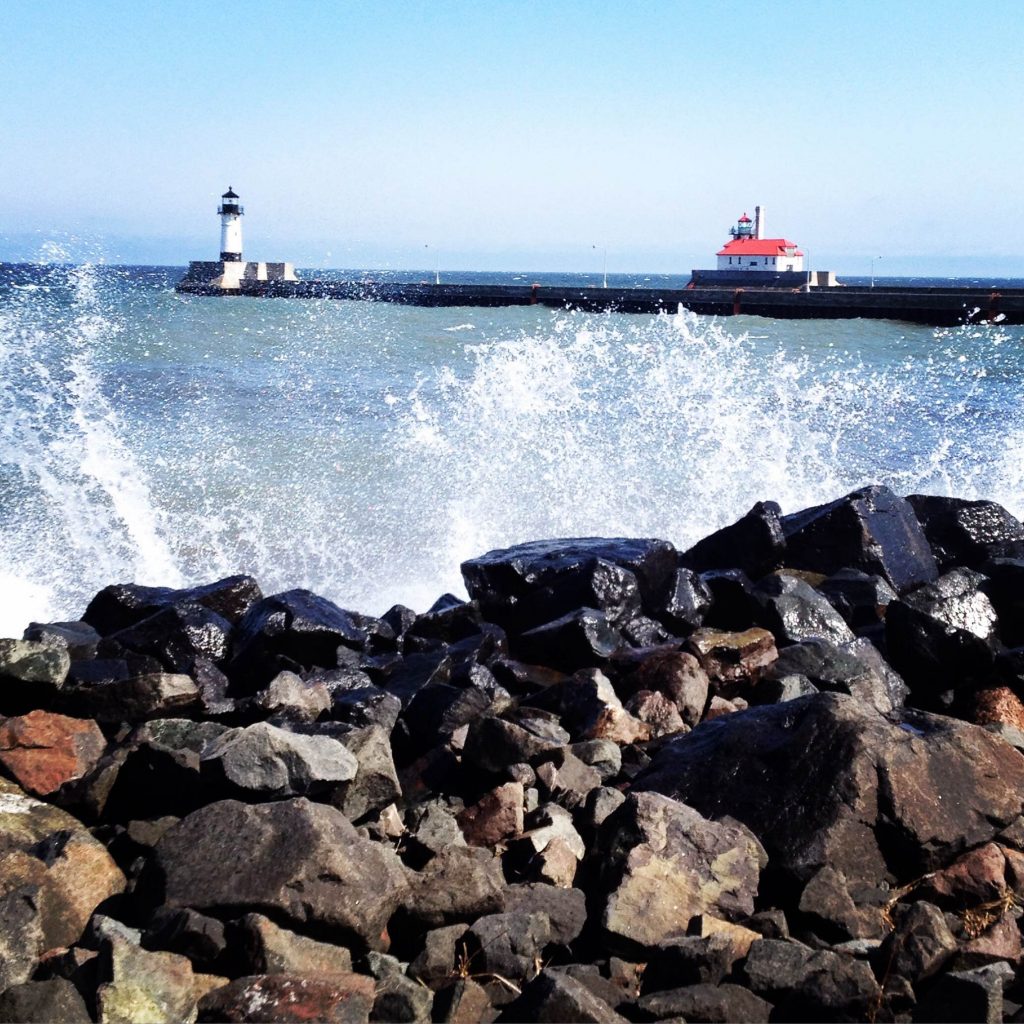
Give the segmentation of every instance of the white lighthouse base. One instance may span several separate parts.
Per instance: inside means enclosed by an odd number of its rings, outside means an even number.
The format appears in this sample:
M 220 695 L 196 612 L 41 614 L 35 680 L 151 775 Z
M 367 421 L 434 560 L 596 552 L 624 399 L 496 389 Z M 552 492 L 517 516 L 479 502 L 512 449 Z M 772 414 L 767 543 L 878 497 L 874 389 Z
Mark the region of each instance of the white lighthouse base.
M 192 261 L 181 285 L 199 286 L 211 290 L 238 291 L 244 282 L 254 281 L 298 281 L 293 264 L 286 262 L 273 263 L 242 261 Z

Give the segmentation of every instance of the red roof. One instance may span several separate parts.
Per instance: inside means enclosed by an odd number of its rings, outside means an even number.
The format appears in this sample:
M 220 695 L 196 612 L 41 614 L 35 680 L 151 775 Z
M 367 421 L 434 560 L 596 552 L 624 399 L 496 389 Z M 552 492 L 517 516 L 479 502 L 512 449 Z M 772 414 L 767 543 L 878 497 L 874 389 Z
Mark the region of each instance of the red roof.
M 747 238 L 736 238 L 728 243 L 715 255 L 722 256 L 802 256 L 805 254 L 796 248 L 796 243 L 783 238 L 767 239 Z M 795 252 L 787 253 L 786 249 L 794 249 Z
M 751 220 L 748 215 L 744 211 L 744 213 L 739 219 L 738 223 L 751 223 Z

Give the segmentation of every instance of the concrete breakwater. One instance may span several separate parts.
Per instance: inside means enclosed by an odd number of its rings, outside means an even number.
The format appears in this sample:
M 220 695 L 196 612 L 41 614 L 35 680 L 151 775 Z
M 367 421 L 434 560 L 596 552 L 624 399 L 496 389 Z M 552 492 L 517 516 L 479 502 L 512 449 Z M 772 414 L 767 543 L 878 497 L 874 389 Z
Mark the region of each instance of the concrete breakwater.
M 378 617 L 345 610 L 304 589 L 266 596 L 248 575 L 181 590 L 121 584 L 100 591 L 76 621 L 29 625 L 22 640 L 0 640 L 0 826 L 5 888 L 0 904 L 0 1021 L 330 1021 L 1003 1020 L 1024 1000 L 1020 922 L 1024 885 L 1024 525 L 993 502 L 894 493 L 877 485 L 790 515 L 769 501 L 684 552 L 659 539 L 551 539 L 488 552 L 461 565 L 469 601 L 445 595 L 423 614 L 398 605 Z
M 780 318 L 819 319 L 863 318 L 890 319 L 937 326 L 953 326 L 967 322 L 998 322 L 1024 325 L 1024 289 L 892 287 L 813 287 L 806 289 L 691 287 L 675 289 L 556 287 L 542 285 L 416 284 L 358 281 L 337 282 L 322 280 L 277 281 L 243 280 L 231 290 L 187 277 L 176 287 L 180 293 L 204 295 L 360 300 L 433 307 L 460 306 L 494 307 L 524 305 L 540 305 L 555 308 L 636 313 L 676 312 L 681 307 L 697 313 L 722 316 L 742 314 Z

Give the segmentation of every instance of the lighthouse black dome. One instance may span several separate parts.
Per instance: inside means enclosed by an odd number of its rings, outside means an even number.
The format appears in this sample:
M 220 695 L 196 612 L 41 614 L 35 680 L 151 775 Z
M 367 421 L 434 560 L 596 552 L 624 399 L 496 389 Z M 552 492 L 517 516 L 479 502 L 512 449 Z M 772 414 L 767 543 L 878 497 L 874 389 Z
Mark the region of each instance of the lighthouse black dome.
M 223 194 L 221 198 L 226 199 L 238 199 L 239 197 L 233 190 L 230 185 L 227 192 Z

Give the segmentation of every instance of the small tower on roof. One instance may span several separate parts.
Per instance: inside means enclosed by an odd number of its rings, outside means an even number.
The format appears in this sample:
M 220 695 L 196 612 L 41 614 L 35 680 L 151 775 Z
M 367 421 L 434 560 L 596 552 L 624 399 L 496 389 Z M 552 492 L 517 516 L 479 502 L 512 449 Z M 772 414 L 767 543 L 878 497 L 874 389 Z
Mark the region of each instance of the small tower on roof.
M 753 236 L 753 222 L 745 211 L 738 220 L 736 225 L 729 230 L 729 234 L 734 238 L 749 238 Z
M 239 203 L 239 197 L 229 185 L 228 191 L 222 195 L 218 212 L 221 217 L 221 243 L 220 260 L 226 262 L 242 262 L 242 233 L 241 218 L 244 213 L 244 209 Z

